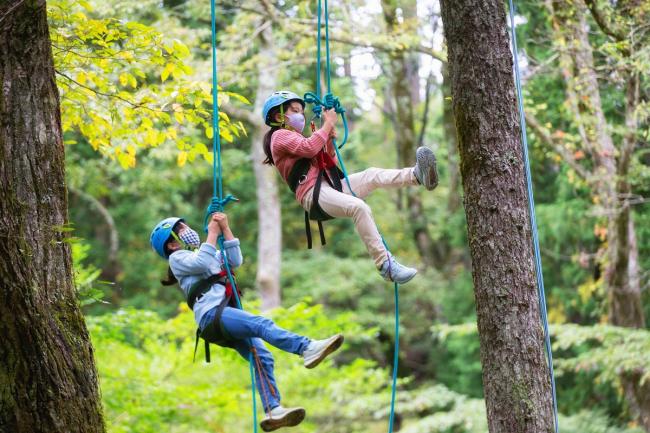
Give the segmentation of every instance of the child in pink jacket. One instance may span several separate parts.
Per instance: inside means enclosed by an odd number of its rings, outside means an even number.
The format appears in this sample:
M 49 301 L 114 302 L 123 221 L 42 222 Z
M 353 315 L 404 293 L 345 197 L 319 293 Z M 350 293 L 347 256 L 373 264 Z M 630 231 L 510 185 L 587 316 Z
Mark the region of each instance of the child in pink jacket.
M 335 127 L 338 116 L 334 110 L 327 110 L 322 113 L 323 126 L 306 139 L 302 133 L 305 125 L 304 100 L 293 92 L 279 91 L 270 95 L 266 100 L 263 111 L 264 121 L 272 128 L 265 134 L 263 146 L 266 157 L 264 163 L 276 166 L 281 175 L 295 193 L 296 199 L 306 211 L 311 219 L 321 220 L 347 217 L 353 219 L 356 229 L 384 279 L 402 284 L 411 280 L 418 270 L 400 264 L 386 249 L 372 216 L 371 208 L 362 200 L 376 188 L 393 188 L 414 185 L 422 185 L 428 190 L 433 190 L 438 184 L 435 155 L 428 147 L 417 148 L 415 166 L 401 169 L 390 169 L 370 168 L 348 176 L 352 192 L 346 182 L 341 182 L 340 172 L 335 165 L 335 152 L 331 139 L 336 137 Z

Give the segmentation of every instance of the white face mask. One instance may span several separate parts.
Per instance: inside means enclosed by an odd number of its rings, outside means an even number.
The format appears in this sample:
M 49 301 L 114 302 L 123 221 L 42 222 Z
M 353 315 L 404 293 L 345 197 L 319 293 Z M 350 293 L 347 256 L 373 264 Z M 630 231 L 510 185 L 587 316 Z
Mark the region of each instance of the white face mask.
M 305 118 L 303 114 L 297 113 L 285 114 L 287 121 L 286 123 L 301 134 L 305 126 Z

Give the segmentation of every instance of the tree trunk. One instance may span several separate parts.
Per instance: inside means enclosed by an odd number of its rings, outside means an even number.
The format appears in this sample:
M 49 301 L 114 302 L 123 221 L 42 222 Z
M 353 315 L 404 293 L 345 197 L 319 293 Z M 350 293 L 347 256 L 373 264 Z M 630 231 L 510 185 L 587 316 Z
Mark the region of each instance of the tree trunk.
M 627 201 L 631 191 L 627 178 L 630 157 L 636 138 L 637 125 L 634 114 L 638 103 L 638 85 L 636 77 L 625 71 L 620 72 L 628 79 L 626 98 L 626 137 L 618 153 L 608 129 L 608 123 L 603 109 L 586 19 L 587 7 L 580 1 L 550 1 L 556 44 L 560 49 L 560 63 L 566 81 L 568 101 L 586 151 L 591 157 L 594 163 L 591 186 L 593 190 L 592 194 L 601 202 L 607 222 L 607 241 L 604 259 L 604 284 L 608 294 L 609 322 L 617 326 L 634 327 L 645 327 L 642 305 L 638 276 L 632 275 L 630 265 L 629 230 L 630 206 Z M 616 155 L 620 158 L 617 164 Z
M 440 4 L 447 43 L 454 112 L 458 134 L 462 181 L 465 194 L 465 206 L 472 263 L 488 424 L 490 433 L 548 433 L 553 431 L 552 399 L 548 367 L 545 359 L 535 274 L 520 133 L 513 79 L 513 69 L 503 2 L 496 0 L 443 0 Z
M 390 55 L 391 85 L 390 89 L 395 102 L 396 138 L 398 153 L 398 160 L 407 165 L 415 163 L 416 136 L 412 95 L 410 83 L 409 70 L 413 70 L 413 66 L 409 67 L 407 56 L 404 52 L 395 52 Z M 434 243 L 428 230 L 428 224 L 420 195 L 420 189 L 412 188 L 406 188 L 405 193 L 411 226 L 413 231 L 413 236 L 423 262 L 428 266 L 433 266 L 434 262 L 432 252 Z M 397 5 L 395 0 L 382 0 L 382 6 L 385 20 L 390 32 L 398 24 L 396 14 Z
M 0 333 L 3 339 L 0 351 L 0 431 L 16 433 L 55 432 L 104 432 L 97 378 L 89 336 L 75 296 L 72 273 L 70 248 L 62 228 L 67 222 L 67 201 L 64 180 L 64 158 L 59 103 L 47 24 L 45 0 L 28 0 L 23 2 L 5 2 L 0 8 L 0 175 L 2 188 L 0 194 L 0 272 L 2 300 L 0 304 Z
M 267 310 L 279 306 L 281 302 L 280 280 L 282 237 L 281 222 L 281 211 L 276 176 L 273 167 L 261 163 L 265 157 L 262 146 L 263 138 L 267 128 L 260 120 L 254 124 L 251 152 L 256 184 L 256 191 L 258 206 L 258 265 L 256 279 L 256 284 L 260 291 L 262 301 L 261 310 Z M 254 115 L 261 114 L 265 98 L 273 92 L 276 86 L 275 75 L 266 73 L 277 61 L 273 41 L 272 25 L 260 33 L 259 40 L 260 44 L 258 85 L 254 107 Z

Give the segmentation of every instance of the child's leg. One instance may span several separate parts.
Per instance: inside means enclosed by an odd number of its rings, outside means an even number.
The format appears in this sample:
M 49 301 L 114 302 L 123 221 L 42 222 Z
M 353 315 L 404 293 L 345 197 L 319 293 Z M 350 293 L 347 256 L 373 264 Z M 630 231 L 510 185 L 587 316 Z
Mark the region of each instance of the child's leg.
M 364 198 L 375 189 L 380 188 L 396 188 L 414 185 L 417 185 L 418 183 L 413 171 L 413 167 L 409 167 L 401 169 L 384 169 L 371 167 L 361 172 L 352 174 L 348 176 L 353 192 L 360 198 Z M 347 182 L 342 178 L 343 190 L 345 192 L 350 193 Z
M 280 405 L 281 397 L 275 381 L 274 372 L 274 360 L 272 355 L 264 345 L 260 339 L 256 338 L 250 340 L 254 345 L 261 367 L 262 372 L 258 371 L 259 368 L 254 358 L 253 359 L 255 370 L 257 388 L 264 407 L 264 411 L 268 413 L 272 409 Z M 234 348 L 244 359 L 249 360 L 250 348 L 247 340 L 237 340 L 234 344 Z
M 334 217 L 348 217 L 353 219 L 357 231 L 378 268 L 387 260 L 387 252 L 373 218 L 371 209 L 363 200 L 345 193 L 339 192 L 332 188 L 325 182 L 323 182 L 321 188 L 319 199 L 319 204 L 326 213 Z M 313 197 L 313 189 L 304 197 L 302 205 L 304 209 L 310 209 Z
M 310 342 L 309 338 L 288 331 L 279 327 L 271 320 L 261 316 L 257 316 L 237 308 L 225 307 L 222 313 L 221 320 L 226 331 L 234 338 L 238 339 L 259 338 L 278 348 L 287 352 L 299 355 L 304 351 Z

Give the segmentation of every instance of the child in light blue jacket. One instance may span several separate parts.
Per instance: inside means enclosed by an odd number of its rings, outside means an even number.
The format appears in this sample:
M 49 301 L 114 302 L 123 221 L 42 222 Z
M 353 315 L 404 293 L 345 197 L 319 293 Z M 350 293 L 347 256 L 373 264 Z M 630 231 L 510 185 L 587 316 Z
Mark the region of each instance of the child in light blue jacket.
M 209 221 L 207 239 L 201 245 L 198 233 L 190 228 L 181 218 L 168 218 L 157 224 L 151 234 L 150 241 L 153 248 L 159 255 L 169 261 L 168 279 L 161 282 L 165 285 L 179 284 L 194 313 L 196 322 L 202 332 L 215 324 L 225 335 L 221 345 L 234 348 L 243 358 L 248 360 L 252 344 L 259 360 L 256 370 L 256 381 L 266 415 L 261 424 L 263 431 L 272 431 L 282 427 L 298 425 L 304 418 L 306 412 L 302 407 L 285 408 L 280 405 L 280 395 L 274 377 L 274 359 L 262 340 L 284 351 L 303 356 L 305 368 L 313 368 L 330 354 L 339 348 L 343 341 L 343 336 L 338 334 L 324 340 L 313 340 L 278 327 L 272 320 L 240 310 L 233 303 L 228 280 L 224 273 L 223 256 L 231 268 L 238 268 L 243 261 L 238 239 L 234 237 L 229 225 L 227 216 L 223 213 L 214 213 Z M 222 253 L 217 248 L 217 240 L 221 234 L 224 239 Z M 201 290 L 195 289 L 202 284 Z

